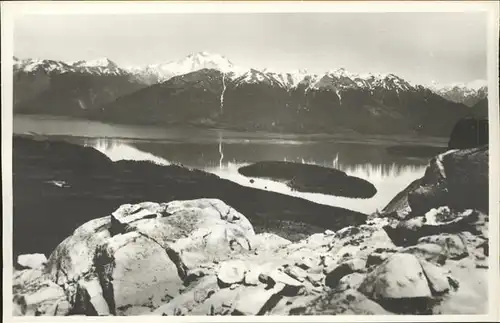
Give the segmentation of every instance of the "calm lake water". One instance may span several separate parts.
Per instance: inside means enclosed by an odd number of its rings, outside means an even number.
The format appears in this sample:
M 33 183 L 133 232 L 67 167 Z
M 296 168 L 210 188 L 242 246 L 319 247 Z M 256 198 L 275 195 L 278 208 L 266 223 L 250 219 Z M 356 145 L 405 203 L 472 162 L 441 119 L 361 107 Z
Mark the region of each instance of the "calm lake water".
M 422 176 L 429 159 L 425 157 L 405 157 L 389 155 L 385 149 L 390 146 L 405 144 L 426 144 L 446 147 L 446 138 L 402 138 L 398 136 L 376 136 L 364 137 L 357 135 L 299 135 L 263 133 L 248 133 L 222 130 L 189 128 L 166 128 L 142 126 L 114 125 L 66 118 L 17 115 L 14 119 L 14 133 L 30 133 L 63 139 L 72 142 L 93 147 L 105 154 L 114 161 L 123 159 L 136 160 L 148 160 L 165 165 L 173 163 L 204 170 L 246 186 L 275 191 L 308 199 L 318 203 L 343 207 L 362 212 L 370 213 L 383 208 L 392 198 L 412 181 Z M 308 163 L 340 169 L 351 175 L 365 179 L 374 184 L 378 191 L 376 195 L 369 199 L 359 199 L 345 198 L 313 193 L 303 193 L 290 190 L 285 184 L 264 179 L 254 179 L 254 183 L 238 173 L 238 167 L 262 160 L 275 160 Z

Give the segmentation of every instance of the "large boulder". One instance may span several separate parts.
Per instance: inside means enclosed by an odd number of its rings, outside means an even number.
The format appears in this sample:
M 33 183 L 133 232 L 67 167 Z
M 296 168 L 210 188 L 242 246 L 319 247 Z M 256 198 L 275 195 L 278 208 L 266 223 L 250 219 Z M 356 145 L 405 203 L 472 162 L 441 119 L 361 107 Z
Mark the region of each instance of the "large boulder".
M 455 151 L 456 152 L 444 156 L 442 164 L 445 171 L 447 187 L 449 196 L 447 205 L 452 208 L 461 209 L 477 209 L 485 212 L 489 212 L 489 151 L 487 145 L 472 149 Z
M 388 300 L 410 298 L 426 298 L 431 296 L 431 292 L 429 288 L 428 283 L 422 268 L 417 258 L 411 254 L 400 253 L 392 256 L 368 275 L 359 288 L 362 293 L 375 300 Z
M 98 247 L 94 260 L 94 264 L 104 295 L 108 295 L 107 303 L 111 308 L 111 313 L 122 314 L 130 306 L 144 306 L 154 308 L 158 307 L 165 301 L 178 295 L 183 282 L 177 271 L 177 267 L 164 248 L 149 237 L 142 235 L 138 232 L 133 232 L 117 235 L 109 239 L 102 245 Z
M 43 282 L 49 286 L 63 286 L 72 311 L 107 315 L 112 314 L 123 315 L 131 308 L 149 308 L 153 310 L 169 300 L 179 295 L 185 282 L 193 279 L 193 272 L 203 267 L 213 267 L 214 264 L 250 250 L 249 240 L 254 234 L 253 227 L 245 217 L 219 200 L 209 199 L 186 201 L 175 201 L 164 204 L 148 202 L 132 205 L 123 205 L 109 216 L 90 221 L 80 227 L 57 247 L 51 255 L 44 269 Z M 19 290 L 18 295 L 25 296 L 24 290 Z
M 436 302 L 435 296 L 447 293 L 451 288 L 449 281 L 453 279 L 444 270 L 426 261 L 420 260 L 413 255 L 405 253 L 399 253 L 392 256 L 366 276 L 365 280 L 359 286 L 358 290 L 371 299 L 375 300 L 386 309 L 396 313 L 431 314 L 432 308 Z
M 456 149 L 450 150 L 433 158 L 430 162 L 423 177 L 414 182 L 392 200 L 383 210 L 384 215 L 394 214 L 401 219 L 423 215 L 432 209 L 446 206 L 455 210 L 475 209 L 487 212 L 489 208 L 489 175 L 489 151 L 487 145 L 475 148 L 458 150 Z

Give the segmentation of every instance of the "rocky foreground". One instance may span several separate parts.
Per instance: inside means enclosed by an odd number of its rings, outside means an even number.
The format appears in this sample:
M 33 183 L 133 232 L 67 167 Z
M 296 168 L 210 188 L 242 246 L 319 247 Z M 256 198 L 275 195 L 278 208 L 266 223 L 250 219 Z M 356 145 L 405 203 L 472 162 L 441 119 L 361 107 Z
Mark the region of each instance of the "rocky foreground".
M 373 214 L 364 224 L 314 234 L 295 243 L 272 233 L 256 233 L 249 219 L 219 199 L 180 200 L 163 203 L 148 202 L 122 205 L 110 215 L 94 219 L 80 226 L 55 249 L 47 260 L 38 255 L 20 257 L 17 262 L 25 268 L 14 272 L 14 315 L 274 315 L 395 314 L 478 314 L 487 312 L 488 281 L 488 148 L 480 148 L 450 151 L 433 159 L 424 177 L 413 183 L 390 203 L 382 213 Z M 467 191 L 469 199 L 462 198 Z

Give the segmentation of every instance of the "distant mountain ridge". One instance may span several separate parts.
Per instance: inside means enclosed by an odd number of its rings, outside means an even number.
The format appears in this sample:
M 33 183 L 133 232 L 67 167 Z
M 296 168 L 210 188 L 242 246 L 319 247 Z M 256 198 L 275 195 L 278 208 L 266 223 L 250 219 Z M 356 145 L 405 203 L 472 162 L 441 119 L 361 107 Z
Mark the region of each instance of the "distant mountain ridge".
M 464 104 L 470 107 L 472 107 L 480 101 L 488 96 L 487 81 L 483 80 L 476 80 L 467 84 L 463 83 L 457 83 L 442 85 L 433 83 L 429 88 L 437 94 L 451 101 Z
M 123 95 L 129 94 L 148 85 L 138 81 L 135 77 L 112 61 L 106 58 L 87 61 L 80 61 L 69 63 L 55 60 L 21 59 L 14 57 L 13 75 L 14 103 L 14 113 L 28 113 L 85 117 L 89 110 L 95 109 L 102 105 L 110 102 Z
M 35 73 L 41 71 L 49 74 L 78 73 L 84 73 L 98 75 L 124 75 L 129 73 L 126 70 L 121 68 L 114 62 L 107 58 L 100 58 L 88 61 L 82 60 L 74 62 L 66 62 L 54 60 L 42 59 L 19 59 L 14 56 L 14 72 L 18 72 Z
M 258 130 L 292 132 L 319 132 L 352 131 L 367 133 L 417 133 L 448 136 L 454 123 L 460 118 L 473 113 L 473 109 L 462 103 L 447 98 L 436 90 L 413 84 L 394 74 L 355 74 L 341 68 L 318 74 L 311 74 L 304 70 L 287 73 L 236 66 L 222 55 L 201 52 L 192 54 L 179 61 L 150 65 L 140 68 L 122 68 L 108 59 L 67 63 L 50 60 L 14 60 L 14 82 L 15 112 L 74 116 L 121 123 L 160 124 L 192 124 L 200 126 L 221 127 L 245 130 Z

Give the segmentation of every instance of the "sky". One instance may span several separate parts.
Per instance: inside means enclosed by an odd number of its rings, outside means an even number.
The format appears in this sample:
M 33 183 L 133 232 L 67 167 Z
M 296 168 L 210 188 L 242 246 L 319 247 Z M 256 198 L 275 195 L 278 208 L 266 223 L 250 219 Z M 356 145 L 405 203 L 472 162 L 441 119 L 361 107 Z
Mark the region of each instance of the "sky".
M 486 15 L 480 12 L 416 13 L 246 13 L 230 14 L 186 13 L 119 15 L 102 14 L 98 15 L 28 15 L 18 18 L 14 25 L 14 55 L 19 58 L 42 58 L 68 61 L 85 60 L 106 57 L 123 66 L 137 66 L 178 60 L 194 52 L 205 51 L 224 55 L 235 65 L 258 68 L 270 68 L 280 71 L 305 69 L 315 74 L 342 67 L 353 73 L 393 73 L 417 84 L 466 82 L 487 78 L 487 24 Z

